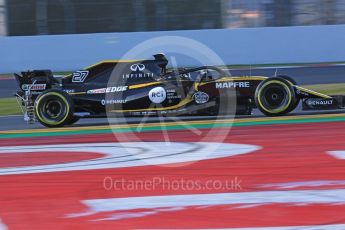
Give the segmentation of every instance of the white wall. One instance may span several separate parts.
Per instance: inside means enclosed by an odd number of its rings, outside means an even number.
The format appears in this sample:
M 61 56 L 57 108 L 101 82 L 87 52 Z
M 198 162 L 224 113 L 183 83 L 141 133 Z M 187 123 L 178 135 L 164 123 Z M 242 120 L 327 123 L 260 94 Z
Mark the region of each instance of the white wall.
M 56 71 L 69 70 L 75 70 L 104 59 L 117 59 L 123 56 L 128 50 L 141 42 L 151 38 L 168 35 L 185 37 L 194 39 L 206 45 L 219 55 L 226 64 L 254 64 L 277 63 L 322 62 L 345 61 L 345 25 L 331 26 L 290 27 L 272 28 L 257 28 L 247 29 L 184 31 L 158 32 L 120 33 L 74 35 L 11 37 L 0 37 L 0 73 L 6 73 L 24 70 L 46 68 Z M 149 58 L 152 53 L 145 53 L 142 58 Z M 189 64 L 183 60 L 179 61 L 179 65 Z M 163 47 L 159 52 L 165 52 Z
M 0 36 L 2 36 L 6 35 L 6 28 L 7 30 L 6 25 L 7 27 L 6 22 L 6 15 L 5 4 L 5 0 L 0 0 Z

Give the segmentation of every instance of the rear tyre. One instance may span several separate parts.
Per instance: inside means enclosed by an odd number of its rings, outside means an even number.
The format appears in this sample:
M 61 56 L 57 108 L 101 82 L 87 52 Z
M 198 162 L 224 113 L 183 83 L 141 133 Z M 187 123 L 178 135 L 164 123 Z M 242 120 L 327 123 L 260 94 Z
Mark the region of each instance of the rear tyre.
M 290 82 L 282 78 L 275 77 L 273 78 L 269 78 L 260 83 L 256 90 L 255 95 L 255 101 L 258 108 L 261 112 L 268 116 L 279 116 L 284 115 L 290 112 L 295 109 L 298 104 L 298 100 L 295 93 L 293 86 Z
M 69 124 L 73 119 L 73 102 L 69 95 L 65 92 L 60 90 L 52 89 L 53 90 L 48 90 L 44 92 L 36 99 L 35 104 L 35 114 L 38 121 L 44 126 L 53 128 L 56 127 L 61 127 Z

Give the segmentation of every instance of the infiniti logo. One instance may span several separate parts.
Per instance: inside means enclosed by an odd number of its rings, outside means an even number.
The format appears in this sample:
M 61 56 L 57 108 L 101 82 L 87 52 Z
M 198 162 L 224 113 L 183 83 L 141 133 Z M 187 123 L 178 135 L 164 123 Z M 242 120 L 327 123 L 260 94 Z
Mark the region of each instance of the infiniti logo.
M 133 71 L 144 71 L 145 69 L 145 65 L 143 64 L 134 64 L 129 68 Z

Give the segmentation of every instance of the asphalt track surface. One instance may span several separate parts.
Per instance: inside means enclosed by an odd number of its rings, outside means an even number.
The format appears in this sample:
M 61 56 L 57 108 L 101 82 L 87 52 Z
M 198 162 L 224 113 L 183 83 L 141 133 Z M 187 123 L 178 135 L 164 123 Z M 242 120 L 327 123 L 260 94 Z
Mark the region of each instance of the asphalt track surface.
M 277 69 L 277 74 L 282 75 L 287 75 L 292 77 L 296 80 L 298 84 L 304 85 L 311 84 L 339 83 L 345 83 L 345 66 L 310 66 L 308 67 L 293 67 L 295 68 L 287 67 L 276 68 L 254 69 L 239 69 L 230 71 L 233 76 L 250 76 L 254 75 L 267 76 L 274 76 Z M 8 97 L 12 97 L 14 93 L 17 89 L 17 85 L 14 79 L 0 79 L 0 98 Z

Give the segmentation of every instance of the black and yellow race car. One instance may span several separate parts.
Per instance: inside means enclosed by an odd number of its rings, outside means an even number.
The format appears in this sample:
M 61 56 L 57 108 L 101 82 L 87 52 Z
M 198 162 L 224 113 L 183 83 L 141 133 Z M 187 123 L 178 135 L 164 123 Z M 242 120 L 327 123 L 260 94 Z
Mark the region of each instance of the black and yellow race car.
M 21 89 L 16 94 L 25 111 L 25 119 L 31 123 L 37 120 L 45 126 L 50 127 L 59 127 L 73 124 L 81 118 L 92 118 L 112 116 L 164 116 L 197 115 L 238 114 L 251 115 L 253 108 L 257 108 L 264 114 L 268 116 L 279 116 L 287 114 L 295 109 L 302 100 L 303 110 L 341 109 L 345 107 L 345 101 L 343 96 L 330 96 L 300 87 L 293 79 L 287 76 L 276 76 L 272 77 L 258 76 L 231 76 L 230 72 L 213 66 L 205 66 L 197 68 L 181 69 L 169 71 L 167 58 L 162 54 L 158 54 L 151 60 L 117 61 L 103 61 L 59 79 L 55 78 L 50 70 L 36 70 L 14 74 Z

